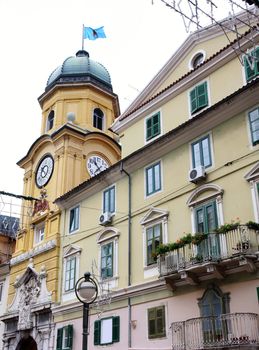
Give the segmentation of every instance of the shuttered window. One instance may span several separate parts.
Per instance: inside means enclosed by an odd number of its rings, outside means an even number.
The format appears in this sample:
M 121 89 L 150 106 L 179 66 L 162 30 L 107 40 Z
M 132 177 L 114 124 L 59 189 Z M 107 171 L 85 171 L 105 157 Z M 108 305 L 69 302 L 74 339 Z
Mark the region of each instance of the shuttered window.
M 147 265 L 150 265 L 155 263 L 154 257 L 156 252 L 156 248 L 162 243 L 162 224 L 160 223 L 148 228 L 147 228 L 146 232 L 147 246 Z
M 146 141 L 148 141 L 153 138 L 157 136 L 161 133 L 160 118 L 160 113 L 157 113 L 155 114 L 149 118 L 146 119 Z
M 94 345 L 102 345 L 114 343 L 120 341 L 120 318 L 121 317 L 118 316 L 110 318 L 106 318 L 99 320 L 95 321 L 94 326 Z
M 150 339 L 164 337 L 166 336 L 165 321 L 165 309 L 164 305 L 159 307 L 155 307 L 155 308 L 148 309 L 148 338 Z
M 111 243 L 106 244 L 101 247 L 101 277 L 104 278 L 108 278 L 113 276 L 113 242 L 109 242 Z
M 207 106 L 208 106 L 208 99 L 207 82 L 205 82 L 203 83 L 198 85 L 193 89 L 190 92 L 190 100 L 191 110 L 191 114 L 193 114 L 197 112 Z
M 192 149 L 192 158 L 193 168 L 194 168 L 201 165 L 201 166 L 208 167 L 212 165 L 211 155 L 210 144 L 210 139 L 209 135 L 206 136 L 192 143 L 191 147 Z
M 247 82 L 251 80 L 259 75 L 259 47 L 256 48 L 256 49 L 250 52 L 246 55 L 244 57 L 244 66 L 246 78 Z
M 66 326 L 58 329 L 57 332 L 57 339 L 56 350 L 72 350 L 73 340 L 73 325 L 68 325 Z

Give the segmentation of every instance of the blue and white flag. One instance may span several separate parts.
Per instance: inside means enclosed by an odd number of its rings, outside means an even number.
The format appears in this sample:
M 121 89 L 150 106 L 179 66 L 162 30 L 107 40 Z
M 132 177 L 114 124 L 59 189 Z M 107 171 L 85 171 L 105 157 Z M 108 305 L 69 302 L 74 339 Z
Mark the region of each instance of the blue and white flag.
M 94 29 L 90 27 L 84 27 L 83 33 L 83 37 L 84 39 L 95 40 L 99 38 L 106 38 L 106 36 L 103 27 L 98 28 Z

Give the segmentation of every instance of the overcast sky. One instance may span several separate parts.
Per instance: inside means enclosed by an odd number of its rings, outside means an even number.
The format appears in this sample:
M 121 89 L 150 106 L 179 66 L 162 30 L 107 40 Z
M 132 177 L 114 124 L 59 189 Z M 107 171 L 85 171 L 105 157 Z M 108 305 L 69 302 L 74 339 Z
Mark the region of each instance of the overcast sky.
M 91 58 L 103 64 L 110 73 L 114 92 L 119 96 L 122 111 L 146 85 L 166 62 L 185 39 L 188 35 L 181 17 L 159 0 L 141 0 L 0 0 L 0 16 L 1 54 L 0 58 L 1 84 L 1 122 L 0 155 L 1 166 L 0 181 L 0 190 L 17 194 L 22 194 L 23 172 L 15 163 L 25 156 L 32 143 L 40 136 L 41 110 L 37 99 L 43 92 L 50 73 L 68 57 L 74 55 L 82 47 L 82 25 L 98 28 L 103 25 L 107 38 L 93 41 L 85 40 L 84 45 Z

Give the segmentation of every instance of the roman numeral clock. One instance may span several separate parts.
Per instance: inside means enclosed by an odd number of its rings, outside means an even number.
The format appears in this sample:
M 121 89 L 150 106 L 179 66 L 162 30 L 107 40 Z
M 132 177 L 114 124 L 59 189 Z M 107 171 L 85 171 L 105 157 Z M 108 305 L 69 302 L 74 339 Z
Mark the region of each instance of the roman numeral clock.
M 49 181 L 50 180 L 53 173 L 54 167 L 54 161 L 53 157 L 49 154 L 48 154 L 43 157 L 43 158 L 39 163 L 36 171 L 35 178 L 36 184 L 38 188 L 43 188 L 41 187 L 46 186 Z

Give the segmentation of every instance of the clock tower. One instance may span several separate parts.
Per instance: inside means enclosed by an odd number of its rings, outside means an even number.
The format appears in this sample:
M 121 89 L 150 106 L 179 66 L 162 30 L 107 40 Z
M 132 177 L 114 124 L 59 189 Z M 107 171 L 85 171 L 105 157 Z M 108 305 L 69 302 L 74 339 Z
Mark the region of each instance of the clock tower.
M 31 146 L 26 154 L 17 164 L 24 169 L 24 189 L 23 194 L 25 198 L 30 198 L 30 209 L 25 202 L 21 213 L 22 223 L 17 239 L 16 248 L 11 261 L 11 266 L 9 296 L 9 305 L 5 322 L 16 322 L 18 331 L 20 331 L 20 342 L 24 333 L 38 344 L 38 348 L 47 349 L 52 348 L 50 343 L 54 326 L 52 329 L 51 305 L 57 301 L 59 261 L 60 219 L 60 210 L 54 203 L 55 199 L 87 180 L 103 171 L 120 159 L 120 147 L 117 136 L 109 128 L 120 112 L 118 97 L 113 92 L 110 76 L 107 70 L 102 64 L 91 59 L 88 52 L 81 50 L 74 56 L 66 58 L 63 63 L 52 72 L 48 78 L 45 90 L 38 100 L 42 110 L 41 133 Z M 37 320 L 42 316 L 48 323 L 45 336 L 38 336 L 43 329 L 37 329 Z M 4 342 L 14 348 L 19 345 L 19 337 L 9 340 L 6 333 Z M 21 310 L 20 305 L 24 305 Z

